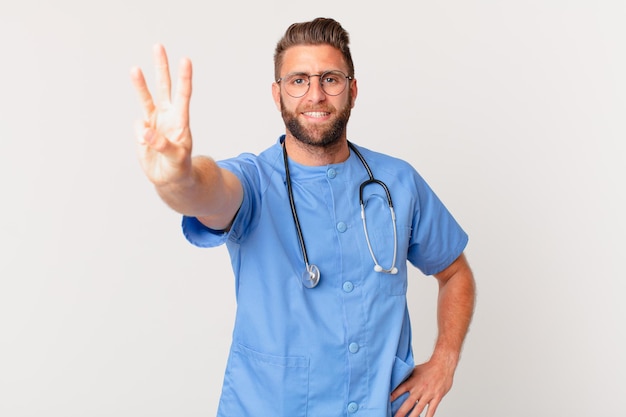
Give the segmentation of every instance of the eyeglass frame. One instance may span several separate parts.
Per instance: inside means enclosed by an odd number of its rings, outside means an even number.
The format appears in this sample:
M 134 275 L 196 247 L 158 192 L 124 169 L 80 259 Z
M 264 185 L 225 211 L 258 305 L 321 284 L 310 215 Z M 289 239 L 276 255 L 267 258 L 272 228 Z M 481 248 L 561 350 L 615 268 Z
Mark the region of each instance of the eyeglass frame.
M 311 77 L 319 77 L 320 87 L 325 94 L 333 97 L 338 96 L 344 92 L 350 81 L 354 80 L 353 76 L 346 75 L 343 71 L 339 70 L 329 70 L 319 74 L 309 74 L 302 72 L 297 72 L 289 73 L 284 76 L 277 79 L 276 82 L 277 84 L 281 85 L 281 81 L 288 77 L 297 75 L 306 76 L 307 78 L 307 89 L 303 94 L 299 96 L 295 96 L 289 93 L 285 87 L 285 90 L 288 95 L 293 98 L 300 98 L 305 96 L 309 92 L 311 83 Z M 322 82 L 323 76 L 330 73 L 339 74 L 349 81 L 345 85 L 342 91 L 336 94 L 331 94 L 326 91 Z

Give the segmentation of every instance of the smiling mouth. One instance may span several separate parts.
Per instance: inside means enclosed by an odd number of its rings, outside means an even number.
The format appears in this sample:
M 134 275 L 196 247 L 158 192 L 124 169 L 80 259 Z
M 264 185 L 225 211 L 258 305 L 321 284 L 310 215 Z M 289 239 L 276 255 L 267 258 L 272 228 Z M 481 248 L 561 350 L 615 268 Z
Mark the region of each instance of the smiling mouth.
M 331 114 L 328 112 L 324 112 L 318 111 L 316 112 L 303 112 L 303 115 L 314 118 L 321 118 L 326 117 Z

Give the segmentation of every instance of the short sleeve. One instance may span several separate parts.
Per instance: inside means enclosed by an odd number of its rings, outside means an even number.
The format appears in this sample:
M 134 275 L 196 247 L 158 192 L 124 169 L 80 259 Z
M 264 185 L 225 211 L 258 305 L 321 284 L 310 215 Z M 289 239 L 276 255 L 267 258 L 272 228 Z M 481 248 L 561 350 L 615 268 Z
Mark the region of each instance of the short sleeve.
M 228 230 L 214 230 L 204 225 L 195 217 L 183 216 L 182 223 L 182 228 L 185 238 L 192 244 L 199 247 L 206 248 L 215 247 L 223 244 L 230 240 L 237 241 L 243 237 L 252 225 L 254 218 L 255 209 L 260 205 L 258 194 L 258 180 L 259 176 L 255 156 L 251 154 L 243 154 L 238 157 L 217 162 L 219 166 L 232 172 L 240 180 L 243 190 L 243 201 L 234 219 L 232 224 Z
M 192 244 L 196 246 L 205 248 L 214 247 L 224 244 L 228 240 L 229 231 L 215 230 L 209 228 L 203 224 L 195 217 L 183 216 L 182 223 L 182 228 L 185 238 Z

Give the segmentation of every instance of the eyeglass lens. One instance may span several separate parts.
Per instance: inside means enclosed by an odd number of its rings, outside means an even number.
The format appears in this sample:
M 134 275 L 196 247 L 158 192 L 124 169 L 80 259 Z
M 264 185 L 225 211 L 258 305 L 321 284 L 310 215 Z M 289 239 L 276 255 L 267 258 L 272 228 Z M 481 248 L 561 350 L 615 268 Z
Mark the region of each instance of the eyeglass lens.
M 347 85 L 349 77 L 340 71 L 329 71 L 320 75 L 314 74 L 310 75 L 301 73 L 289 74 L 281 79 L 281 83 L 284 87 L 287 93 L 294 98 L 298 98 L 304 96 L 308 92 L 312 77 L 319 77 L 321 87 L 325 94 L 333 96 L 341 94 L 345 89 Z

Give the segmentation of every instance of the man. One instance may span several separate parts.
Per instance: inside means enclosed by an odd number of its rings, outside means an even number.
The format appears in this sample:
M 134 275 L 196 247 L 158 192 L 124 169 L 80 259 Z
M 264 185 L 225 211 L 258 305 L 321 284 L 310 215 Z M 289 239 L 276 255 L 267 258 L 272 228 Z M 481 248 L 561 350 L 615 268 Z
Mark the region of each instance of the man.
M 444 395 L 449 391 L 472 314 L 474 302 L 474 279 L 463 254 L 468 238 L 425 182 L 406 162 L 353 145 L 347 139 L 346 126 L 358 92 L 347 32 L 334 20 L 322 18 L 291 25 L 276 47 L 273 97 L 287 129 L 275 144 L 258 156 L 247 154 L 217 163 L 205 156 L 191 157 L 192 140 L 188 121 L 192 73 L 190 60 L 181 61 L 177 95 L 171 103 L 168 62 L 163 47 L 155 46 L 157 76 L 156 101 L 149 92 L 140 69 L 133 69 L 131 75 L 146 116 L 137 126 L 141 165 L 163 200 L 183 216 L 183 230 L 190 243 L 204 247 L 227 244 L 235 274 L 237 315 L 218 414 L 225 417 L 260 416 L 417 416 L 426 409 L 426 417 L 432 417 Z M 406 302 L 407 261 L 439 280 L 438 335 L 431 359 L 414 367 L 411 345 L 411 330 Z

